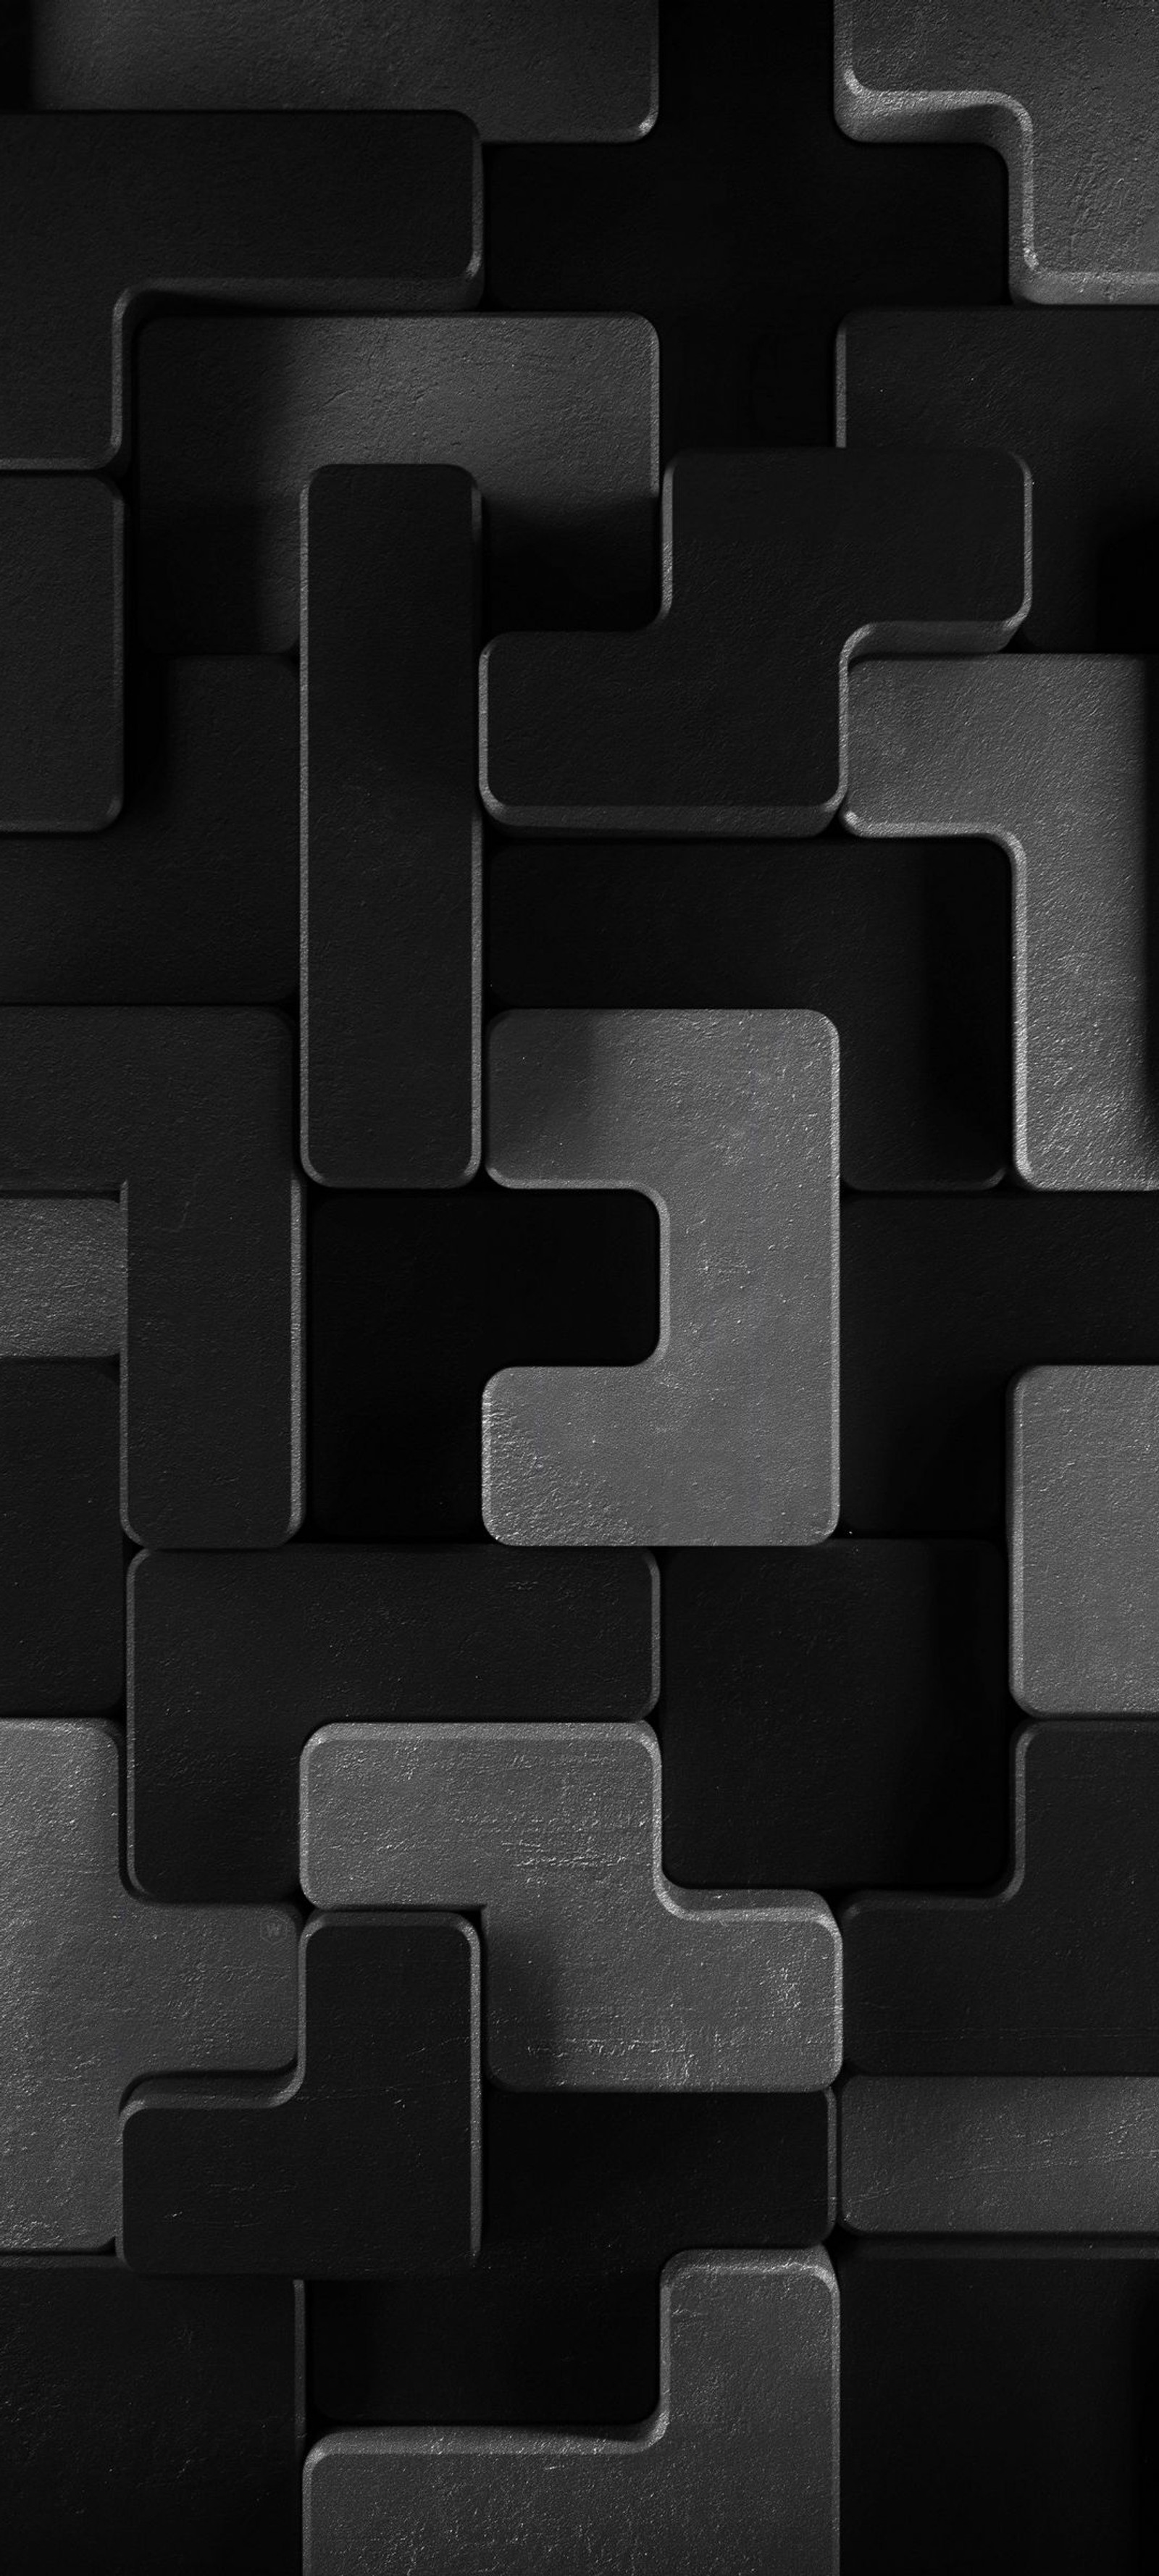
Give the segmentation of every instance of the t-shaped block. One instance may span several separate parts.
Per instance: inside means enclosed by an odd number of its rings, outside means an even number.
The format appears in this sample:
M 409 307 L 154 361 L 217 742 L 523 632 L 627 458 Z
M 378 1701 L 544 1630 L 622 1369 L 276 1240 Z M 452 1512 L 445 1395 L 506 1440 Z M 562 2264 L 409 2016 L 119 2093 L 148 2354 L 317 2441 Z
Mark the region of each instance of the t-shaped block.
M 863 651 L 986 651 L 1004 645 L 1029 607 L 1029 476 L 1010 454 L 817 450 L 681 456 L 668 471 L 663 494 L 663 604 L 657 621 L 634 634 L 502 634 L 486 650 L 482 662 L 481 751 L 483 796 L 496 820 L 512 830 L 794 837 L 823 830 L 845 792 L 846 670 Z
M 318 1731 L 304 1750 L 301 1777 L 302 1883 L 312 1902 L 327 1907 L 483 1908 L 485 1916 L 487 2056 L 495 2080 L 524 2089 L 804 2091 L 826 2086 L 841 2063 L 840 1945 L 830 1908 L 816 1895 L 676 1889 L 661 1868 L 661 1754 L 646 1724 L 332 1726 Z

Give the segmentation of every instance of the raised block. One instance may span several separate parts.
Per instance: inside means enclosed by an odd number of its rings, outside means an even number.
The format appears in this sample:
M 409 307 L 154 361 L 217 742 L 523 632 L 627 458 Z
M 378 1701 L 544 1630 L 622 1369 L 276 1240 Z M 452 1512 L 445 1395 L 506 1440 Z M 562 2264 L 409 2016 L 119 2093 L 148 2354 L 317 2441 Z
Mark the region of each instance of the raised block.
M 128 2086 L 154 2069 L 277 2068 L 294 2055 L 296 1922 L 286 1909 L 155 1907 L 130 1895 L 121 1878 L 119 1757 L 115 1737 L 102 1723 L 8 1720 L 0 1726 L 0 1911 L 5 1973 L 0 1995 L 0 2247 L 25 2251 L 84 2250 L 112 2242 L 119 2200 L 118 2112 Z
M 841 2091 L 841 2223 L 860 2234 L 983 2235 L 1154 2235 L 1159 2221 L 1159 2080 L 1146 2078 L 1088 2076 L 876 2078 L 852 2075 Z
M 1012 1388 L 1010 1418 L 1011 1686 L 1021 1704 L 1034 1714 L 1139 1714 L 1159 1712 L 1159 1597 L 1155 1578 L 1159 1546 L 1159 1369 L 1146 1367 L 1038 1367 L 1025 1372 Z
M 113 821 L 120 809 L 123 783 L 122 631 L 123 506 L 118 494 L 96 478 L 0 474 L 0 833 L 94 832 Z M 6 384 L 19 372 L 8 366 Z
M 120 2250 L 134 2269 L 165 2274 L 302 2274 L 311 2278 L 437 2273 L 468 2264 L 477 2252 L 481 2222 L 480 1945 L 474 1926 L 447 1915 L 361 1916 L 352 1920 L 312 1916 L 299 1944 L 299 2062 L 289 2081 L 276 2086 L 146 2083 L 129 2100 L 121 2124 L 123 2203 Z
M 980 309 L 868 310 L 850 315 L 836 336 L 836 427 L 839 444 L 876 449 L 1006 447 L 1024 459 L 1033 482 L 1033 561 L 1030 605 L 1020 635 L 1020 650 L 1053 653 L 1150 653 L 1159 545 L 1159 312 L 1122 309 L 1053 310 L 995 304 Z
M 662 505 L 663 603 L 652 626 L 624 635 L 499 635 L 483 654 L 480 778 L 494 820 L 512 831 L 796 837 L 820 832 L 839 806 L 846 784 L 846 689 L 849 660 L 866 651 L 997 650 L 1019 626 L 1029 603 L 1029 479 L 1012 455 L 881 454 L 820 449 L 679 456 L 665 476 Z
M 812 2090 L 831 2082 L 841 2058 L 841 1957 L 834 1917 L 816 1895 L 677 1890 L 660 1867 L 661 1777 L 657 1739 L 646 1725 L 330 1727 L 315 1734 L 302 1756 L 302 1884 L 311 1902 L 332 1908 L 370 1905 L 484 1908 L 487 1952 L 486 2055 L 495 2080 L 527 2089 Z
M 490 1380 L 483 1403 L 484 1517 L 494 1537 L 513 1545 L 802 1544 L 826 1537 L 837 1519 L 837 1033 L 814 1012 L 512 1012 L 490 1029 L 488 1065 L 488 1169 L 510 1188 L 638 1188 L 653 1198 L 661 1217 L 661 1329 L 656 1354 L 635 1369 L 509 1368 Z
M 117 1372 L 109 1363 L 39 1360 L 34 1367 L 19 1359 L 0 1365 L 0 1717 L 68 1717 L 116 1710 L 124 1687 L 124 1547 L 119 1512 L 120 1441 Z
M 1065 0 L 1042 0 L 1032 9 L 1007 9 L 1000 0 L 943 0 L 936 9 L 915 10 L 910 0 L 835 0 L 835 113 L 846 134 L 862 140 L 987 142 L 1003 154 L 1009 170 L 1009 275 L 1014 297 L 1044 303 L 1159 302 L 1159 223 L 1152 177 L 1153 135 L 1159 108 L 1159 45 L 1150 0 L 1103 0 L 1098 9 L 1076 9 Z
M 1051 1722 L 1022 1730 L 1013 1752 L 1011 1860 L 1006 1881 L 987 1895 L 868 1894 L 842 1909 L 848 2060 L 869 2074 L 914 2076 L 1159 2076 L 1159 1924 L 1152 1898 L 1154 1825 L 1159 1777 L 1159 1730 L 1151 1723 Z
M 0 1153 L 0 1191 L 80 1194 L 120 1184 L 126 1191 L 126 1292 L 122 1373 L 122 1517 L 129 1534 L 160 1545 L 277 1545 L 292 1531 L 300 1509 L 300 1428 L 298 1414 L 299 1189 L 291 1146 L 289 1029 L 273 1015 L 254 1011 L 0 1010 L 0 1090 L 6 1104 Z
M 454 110 L 471 119 L 486 142 L 621 142 L 646 134 L 657 113 L 657 0 L 591 0 L 578 12 L 564 0 L 446 0 L 393 0 L 388 11 L 369 10 L 357 0 L 299 0 L 290 12 L 277 0 L 249 0 L 240 10 L 228 0 L 190 0 L 178 15 L 157 13 L 145 0 L 32 0 L 31 86 L 36 106 L 69 110 L 419 112 Z
M 302 504 L 302 929 L 301 1126 L 303 1159 L 314 1178 L 332 1187 L 452 1188 L 471 1178 L 481 1153 L 482 828 L 477 792 L 476 640 L 481 516 L 478 488 L 457 466 L 324 467 L 307 485 Z
M 171 661 L 146 673 L 144 690 L 128 702 L 125 799 L 116 821 L 99 835 L 8 836 L 0 845 L 5 897 L 4 937 L 0 947 L 0 1002 L 6 1005 L 223 1006 L 281 1004 L 294 996 L 299 970 L 299 719 L 297 674 L 279 659 L 221 657 Z
M 656 2415 L 629 2438 L 442 2428 L 338 2432 L 314 2445 L 304 2469 L 304 2576 L 348 2576 L 353 2567 L 399 2576 L 420 2568 L 448 2576 L 557 2576 L 575 2566 L 577 2546 L 592 2576 L 737 2576 L 740 2569 L 783 2569 L 795 2576 L 835 2576 L 837 2557 L 836 2441 L 837 2299 L 831 2264 L 821 2251 L 810 2254 L 683 2254 L 667 2266 L 660 2286 L 661 2391 Z

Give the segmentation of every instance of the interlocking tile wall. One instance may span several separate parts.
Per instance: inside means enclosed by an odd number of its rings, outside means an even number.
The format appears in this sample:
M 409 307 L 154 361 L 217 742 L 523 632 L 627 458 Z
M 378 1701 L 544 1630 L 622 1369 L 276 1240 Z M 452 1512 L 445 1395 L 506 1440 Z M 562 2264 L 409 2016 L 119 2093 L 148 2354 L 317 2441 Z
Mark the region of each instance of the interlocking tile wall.
M 1156 593 L 1159 587 L 1159 41 L 1150 0 L 752 5 L 741 0 L 319 0 L 6 0 L 0 40 L 0 2558 L 13 2576 L 836 2576 L 1140 2576 L 1159 2565 L 1159 1218 Z

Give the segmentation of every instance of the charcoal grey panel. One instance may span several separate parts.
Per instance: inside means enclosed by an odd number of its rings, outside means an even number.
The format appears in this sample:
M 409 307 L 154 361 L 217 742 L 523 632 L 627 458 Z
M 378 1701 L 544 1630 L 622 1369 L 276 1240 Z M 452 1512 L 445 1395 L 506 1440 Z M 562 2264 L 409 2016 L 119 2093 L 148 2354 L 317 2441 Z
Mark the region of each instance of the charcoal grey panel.
M 515 1545 L 798 1544 L 824 1539 L 837 1521 L 837 1036 L 829 1021 L 816 1012 L 511 1012 L 489 1031 L 487 1166 L 499 1181 L 520 1188 L 637 1188 L 653 1198 L 661 1217 L 661 1332 L 656 1354 L 637 1368 L 508 1368 L 490 1380 L 483 1399 L 484 1517 L 494 1537 Z
M 836 0 L 835 109 L 839 125 L 856 140 L 981 140 L 1004 154 L 1010 175 L 1010 289 L 1021 300 L 1054 304 L 1159 302 L 1159 213 L 1154 182 L 1154 136 L 1159 113 L 1159 45 L 1151 0 L 1100 0 L 1100 6 L 1074 6 L 1074 0 L 1040 0 L 1031 8 L 1009 8 L 1000 0 L 941 0 L 937 8 L 915 8 L 912 0 Z
M 158 320 L 142 330 L 138 354 L 139 527 L 142 613 L 147 640 L 164 652 L 277 652 L 295 644 L 299 614 L 299 492 L 323 464 L 456 464 L 474 477 L 483 496 L 493 622 L 503 622 L 529 560 L 546 583 L 545 606 L 582 595 L 597 623 L 616 599 L 648 615 L 653 591 L 653 503 L 658 487 L 658 346 L 651 324 L 634 315 L 538 317 L 486 314 L 456 317 Z
M 1005 446 L 1024 459 L 1033 484 L 1032 594 L 1018 649 L 1039 652 L 1148 652 L 1152 643 L 1159 481 L 1154 424 L 1159 403 L 1159 318 L 1132 308 L 1057 309 L 995 304 L 974 309 L 873 309 L 849 315 L 836 342 L 836 435 L 839 444 L 888 450 L 902 444 L 939 449 Z
M 294 2058 L 297 2032 L 297 1925 L 289 1909 L 248 1907 L 191 1908 L 148 1905 L 128 1893 L 120 1871 L 119 1758 L 115 1737 L 103 1724 L 10 1719 L 0 1729 L 0 2242 L 9 2251 L 96 2249 L 112 2240 L 119 2215 L 119 2110 L 126 2088 L 149 2071 L 276 2068 Z
M 0 1192 L 82 1195 L 125 1188 L 128 1281 L 122 1372 L 122 1518 L 128 1532 L 157 1545 L 275 1546 L 295 1528 L 301 1507 L 299 1205 L 290 1104 L 291 1030 L 273 1013 L 239 1010 L 7 1008 L 0 1010 Z
M 1107 2077 L 918 2079 L 851 2077 L 842 2090 L 840 2110 L 840 2215 L 844 2224 L 862 2233 L 997 2234 L 1154 2234 L 1159 2228 L 1159 2079 Z
M 850 675 L 850 786 L 845 818 L 853 830 L 875 837 L 978 834 L 998 840 L 1011 855 L 1014 903 L 1015 1159 L 1022 1179 L 1042 1188 L 1108 1191 L 1159 1187 L 1159 1119 L 1151 1071 L 1148 1013 L 1147 671 L 1141 659 L 1023 655 L 988 660 L 884 661 L 860 665 Z
M 1159 1367 L 1037 1367 L 1020 1376 L 1012 1390 L 1010 1439 L 1011 1689 L 1022 1705 L 1036 1714 L 1148 1714 L 1159 1710 Z
M 836 1925 L 824 1900 L 809 1894 L 678 1890 L 664 1876 L 661 1860 L 661 1767 L 656 1737 L 645 1724 L 521 1725 L 403 1724 L 324 1727 L 306 1745 L 301 1768 L 302 1885 L 315 1905 L 485 1909 L 486 2061 L 495 2080 L 524 2089 L 817 2090 L 831 2081 L 841 2060 L 841 1959 Z
M 126 1256 L 124 1212 L 117 1197 L 0 1197 L 0 1359 L 97 1358 L 119 1355 L 124 1335 Z
M 180 10 L 159 10 L 152 0 L 32 0 L 31 94 L 37 107 L 70 110 L 458 111 L 472 120 L 484 140 L 626 142 L 648 131 L 657 111 L 656 0 L 508 0 L 483 8 L 478 0 L 410 0 L 377 7 L 372 0 L 188 0 Z
M 322 468 L 302 493 L 300 1153 L 313 1178 L 332 1187 L 454 1187 L 473 1176 L 481 1154 L 482 835 L 477 792 L 477 642 L 480 505 L 476 485 L 455 466 Z
M 1007 1878 L 986 1895 L 869 1892 L 842 1907 L 846 2060 L 868 2074 L 894 2076 L 1159 2075 L 1159 1911 L 1155 1903 L 1155 1816 L 1159 1760 L 1159 1730 L 1151 1720 L 1051 1720 L 1021 1729 L 1012 1747 L 1011 1858 Z
M 0 845 L 5 930 L 0 948 L 0 1003 L 8 1005 L 150 1006 L 280 1004 L 293 994 L 299 975 L 299 676 L 282 659 L 221 657 L 170 662 L 149 674 L 147 723 L 140 725 L 140 695 L 131 710 L 132 751 L 126 801 L 114 824 L 97 835 L 6 836 Z
M 616 2438 L 462 2429 L 343 2431 L 326 2437 L 309 2453 L 304 2470 L 304 2576 L 532 2576 L 573 2576 L 578 2553 L 589 2576 L 836 2576 L 837 2293 L 830 2262 L 821 2250 L 805 2255 L 685 2254 L 668 2264 L 660 2282 L 661 2379 L 658 2412 L 637 2434 Z
M 484 651 L 480 675 L 481 786 L 486 807 L 502 828 L 520 833 L 793 838 L 821 833 L 836 815 L 847 785 L 847 680 L 851 660 L 867 651 L 997 652 L 1022 622 L 1030 605 L 1031 492 L 1026 466 L 1012 454 L 883 453 L 817 448 L 678 455 L 665 474 L 661 511 L 662 609 L 650 625 L 630 634 L 497 634 Z
M 96 477 L 0 473 L 0 834 L 98 834 L 119 815 L 123 792 L 123 607 L 125 515 L 122 498 Z M 15 357 L 0 269 L 0 311 L 4 316 L 0 395 L 23 373 Z M 4 179 L 4 120 L 0 116 L 0 201 Z M 3 257 L 3 206 L 0 202 L 0 263 Z

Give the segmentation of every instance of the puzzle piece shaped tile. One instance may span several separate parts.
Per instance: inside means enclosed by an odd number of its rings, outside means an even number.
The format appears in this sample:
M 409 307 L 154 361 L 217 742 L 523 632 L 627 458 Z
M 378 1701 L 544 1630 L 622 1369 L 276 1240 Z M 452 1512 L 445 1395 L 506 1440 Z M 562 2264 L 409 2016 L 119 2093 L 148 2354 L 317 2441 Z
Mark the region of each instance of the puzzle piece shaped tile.
M 118 495 L 100 481 L 71 476 L 16 476 L 0 473 L 0 629 L 5 639 L 0 671 L 0 833 L 94 832 L 113 821 L 120 808 L 123 782 L 122 629 L 123 506 Z
M 5 1101 L 0 1190 L 80 1193 L 122 1184 L 127 1190 L 127 1294 L 122 1396 L 122 1516 L 129 1533 L 165 1544 L 275 1545 L 289 1533 L 299 1509 L 297 1350 L 298 1189 L 292 1156 L 289 1029 L 270 1013 L 5 1009 L 0 1014 L 0 1085 Z
M 471 1179 L 481 1153 L 482 827 L 477 791 L 477 571 L 481 518 L 478 488 L 458 466 L 325 467 L 307 485 L 302 504 L 302 891 L 301 1137 L 303 1159 L 314 1178 L 333 1187 L 451 1188 Z
M 119 1759 L 115 1737 L 102 1724 L 9 1719 L 0 1728 L 0 1926 L 5 1972 L 0 1989 L 0 2131 L 0 2245 L 25 2252 L 99 2248 L 114 2237 L 119 2197 L 118 2114 L 125 2089 L 152 2068 L 275 2068 L 293 2056 L 295 2024 L 295 1924 L 287 1910 L 254 1907 L 185 1909 L 147 1906 L 127 1892 L 120 1872 Z
M 119 2250 L 135 2269 L 152 2273 L 303 2274 L 312 2278 L 442 2272 L 469 2263 L 478 2251 L 482 2195 L 480 2105 L 480 1944 L 474 1926 L 451 1915 L 311 1917 L 299 1945 L 300 2002 L 297 2069 L 289 2082 L 271 2087 L 146 2083 L 130 2098 L 121 2124 L 123 2211 Z
M 454 464 L 475 478 L 483 499 L 490 623 L 587 622 L 646 615 L 652 600 L 657 452 L 657 344 L 650 323 L 632 314 L 535 316 L 489 313 L 464 317 L 158 320 L 142 331 L 138 356 L 138 602 L 145 639 L 163 653 L 276 652 L 293 647 L 300 627 L 300 489 L 325 464 Z
M 1059 2077 L 872 2078 L 853 2075 L 843 2087 L 841 2102 L 841 2219 L 858 2233 L 942 2235 L 1154 2235 L 1159 2208 L 1159 2082 L 1153 2078 Z
M 830 2083 L 841 2058 L 841 1951 L 830 1909 L 815 1895 L 679 1891 L 665 1877 L 660 1863 L 661 1783 L 659 1749 L 650 1727 L 593 1723 L 580 1726 L 440 1725 L 322 1728 L 302 1754 L 302 1884 L 311 1902 L 331 1908 L 370 1905 L 484 1908 L 487 1954 L 486 2063 L 496 2081 L 525 2089 L 812 2090 Z
M 1034 1714 L 1154 1713 L 1159 1707 L 1159 1621 L 1156 1617 L 1154 1571 L 1159 1509 L 1159 1370 L 1152 1368 L 1037 1368 L 1021 1375 L 1011 1392 L 1010 1430 L 1011 1687 L 1022 1705 Z
M 1137 660 L 1021 654 L 981 661 L 877 662 L 850 675 L 848 824 L 867 835 L 976 833 L 994 838 L 1008 851 L 1013 874 L 1015 1168 L 1035 1188 L 1108 1192 L 1159 1187 L 1159 1117 L 1153 1096 L 1148 1019 L 1150 831 L 1148 809 L 1149 690 L 1146 664 Z
M 823 1538 L 836 1521 L 836 1395 L 837 1048 L 831 1023 L 814 1013 L 513 1012 L 491 1027 L 488 1048 L 488 1170 L 510 1188 L 637 1188 L 651 1196 L 661 1215 L 661 1329 L 656 1355 L 634 1370 L 510 1368 L 491 1380 L 483 1397 L 484 1517 L 492 1535 L 511 1545 L 791 1544 Z
M 850 656 L 865 650 L 996 650 L 1017 629 L 1029 603 L 1029 484 L 1023 466 L 1009 455 L 884 455 L 822 450 L 681 455 L 668 470 L 663 488 L 663 602 L 659 619 L 639 633 L 617 636 L 499 635 L 483 654 L 480 776 L 493 819 L 509 829 L 536 832 L 797 836 L 822 830 L 845 794 L 846 683 Z
M 1159 2075 L 1159 1938 L 1153 1901 L 1155 1800 L 1159 1790 L 1159 1731 L 1147 1724 L 1056 1723 L 1025 1729 L 1014 1744 L 1012 1864 L 1006 1884 L 988 1896 L 866 1895 L 843 1909 L 847 2050 L 851 2064 L 874 2075 Z
M 298 1887 L 298 1757 L 317 1725 L 345 1718 L 618 1719 L 642 1717 L 654 1706 L 659 1687 L 657 1576 L 654 1561 L 642 1552 L 513 1553 L 480 1546 L 393 1549 L 297 1545 L 290 1551 L 154 1555 L 137 1558 L 129 1577 L 130 1666 L 128 1718 L 129 1858 L 133 1879 L 149 1893 L 177 1901 L 286 1895 Z
M 328 2435 L 308 2454 L 304 2475 L 304 2576 L 343 2576 L 359 2562 L 385 2576 L 428 2564 L 445 2576 L 536 2576 L 572 2566 L 578 2532 L 592 2576 L 662 2576 L 729 2576 L 741 2566 L 782 2565 L 798 2576 L 836 2576 L 836 2294 L 829 2259 L 821 2251 L 807 2255 L 683 2255 L 667 2267 L 661 2285 L 661 2397 L 656 2415 L 631 2438 L 452 2429 L 348 2431 Z
M 1054 312 L 996 306 L 976 311 L 868 311 L 851 314 L 837 336 L 837 438 L 854 448 L 1007 446 L 1025 460 L 1033 481 L 1033 592 L 1020 640 L 1028 650 L 1054 653 L 1151 652 L 1153 640 L 1153 603 L 1159 564 L 1159 320 L 1146 311 Z
M 0 397 L 0 459 L 23 466 L 99 466 L 114 459 L 128 438 L 128 353 L 133 325 L 160 298 L 340 310 L 457 309 L 475 303 L 481 288 L 481 187 L 478 139 L 458 117 L 299 116 L 63 114 L 0 116 L 0 293 L 7 357 Z
M 203 2576 L 208 2563 L 227 2576 L 285 2576 L 299 2551 L 304 2327 L 301 2286 L 291 2281 L 142 2280 L 111 2258 L 41 2257 L 0 2261 L 0 2511 L 8 2576 L 39 2576 L 49 2566 L 153 2576 L 161 2564 L 175 2576 Z
M 638 2425 L 659 2402 L 659 2273 L 677 2252 L 711 2234 L 716 2250 L 816 2245 L 833 2225 L 836 2119 L 831 2094 L 528 2094 L 488 2085 L 484 2092 L 485 2229 L 479 2258 L 469 2271 L 438 2278 L 310 2285 L 311 2388 L 314 2405 L 330 2423 Z
M 627 142 L 647 132 L 657 113 L 656 0 L 599 0 L 578 13 L 558 0 L 516 0 L 482 11 L 477 0 L 423 0 L 376 15 L 352 0 L 298 0 L 291 11 L 272 0 L 237 11 L 224 0 L 197 0 L 177 17 L 159 17 L 141 0 L 33 0 L 31 87 L 36 106 L 69 110 L 458 111 L 473 121 L 484 140 Z
M 1047 304 L 1159 303 L 1159 219 L 1151 177 L 1152 138 L 1159 105 L 1159 54 L 1153 13 L 1146 0 L 1106 0 L 1096 13 L 1049 0 L 1029 11 L 1007 12 L 991 0 L 941 0 L 936 10 L 916 12 L 907 0 L 835 0 L 835 110 L 839 124 L 854 139 L 983 141 L 1003 153 L 1009 171 L 1009 275 L 1014 297 Z
M 125 803 L 116 821 L 98 837 L 5 838 L 0 847 L 5 899 L 5 934 L 0 949 L 0 1002 L 7 1004 L 183 1005 L 279 1003 L 292 997 L 298 981 L 299 919 L 298 707 L 295 674 L 274 658 L 171 661 L 139 676 L 129 696 Z

